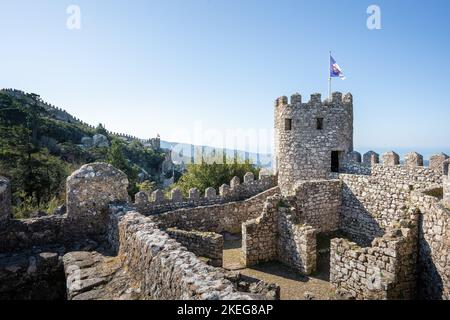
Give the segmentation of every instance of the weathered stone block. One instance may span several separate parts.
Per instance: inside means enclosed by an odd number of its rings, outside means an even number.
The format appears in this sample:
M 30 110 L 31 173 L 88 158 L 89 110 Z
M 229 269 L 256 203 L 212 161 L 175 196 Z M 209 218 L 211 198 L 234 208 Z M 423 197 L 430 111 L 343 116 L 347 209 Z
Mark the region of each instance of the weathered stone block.
M 360 153 L 356 151 L 352 151 L 352 152 L 346 154 L 347 161 L 355 163 L 361 163 L 361 155 Z
M 379 163 L 379 156 L 376 152 L 372 151 L 369 151 L 363 155 L 363 163 L 366 164 L 370 165 Z
M 135 199 L 135 204 L 140 205 L 144 205 L 149 202 L 149 195 L 145 192 L 141 191 L 137 193 L 136 192 Z
M 384 153 L 382 156 L 383 165 L 390 166 L 394 166 L 399 164 L 400 162 L 400 158 L 398 154 L 392 151 L 391 151 Z
M 244 183 L 248 183 L 253 182 L 255 178 L 253 173 L 251 172 L 247 172 L 244 176 Z
M 228 185 L 224 184 L 219 188 L 219 193 L 221 197 L 227 197 L 229 195 L 230 191 L 230 187 Z
M 449 158 L 450 157 L 446 154 L 444 153 L 440 153 L 431 156 L 429 162 L 429 168 L 443 173 L 443 167 L 442 169 L 443 162 Z
M 234 176 L 230 182 L 230 186 L 232 190 L 233 189 L 240 185 L 240 181 L 239 177 L 235 176 L 235 178 Z
M 332 95 L 332 102 L 341 103 L 342 101 L 342 93 L 340 92 L 333 92 Z
M 410 167 L 423 166 L 423 156 L 419 154 L 416 152 L 411 152 L 405 155 L 405 165 Z
M 159 189 L 158 189 L 153 192 L 151 197 L 152 201 L 156 203 L 160 203 L 164 201 L 165 199 L 165 197 L 163 191 Z
M 210 199 L 212 199 L 216 197 L 217 196 L 216 191 L 214 188 L 210 187 L 205 190 L 205 198 Z
M 293 105 L 297 104 L 301 104 L 302 100 L 302 96 L 298 93 L 296 93 L 291 96 L 291 104 Z
M 189 191 L 189 199 L 192 200 L 198 200 L 199 198 L 199 190 L 196 188 L 191 188 Z
M 183 200 L 183 196 L 182 191 L 178 188 L 176 188 L 171 191 L 171 200 L 174 202 L 182 202 Z
M 106 163 L 93 163 L 82 166 L 79 170 L 74 172 L 68 177 L 66 185 L 66 198 L 67 212 L 68 216 L 88 215 L 93 216 L 106 213 L 109 204 L 113 202 L 128 202 L 128 192 L 127 194 L 128 181 L 127 176 L 121 171 Z

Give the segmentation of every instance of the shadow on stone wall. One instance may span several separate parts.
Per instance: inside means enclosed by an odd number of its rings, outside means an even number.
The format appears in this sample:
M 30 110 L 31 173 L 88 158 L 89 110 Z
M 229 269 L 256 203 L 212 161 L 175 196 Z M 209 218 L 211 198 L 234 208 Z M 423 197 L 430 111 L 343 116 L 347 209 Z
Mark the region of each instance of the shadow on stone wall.
M 433 260 L 432 253 L 432 249 L 424 237 L 423 222 L 423 213 L 420 213 L 419 218 L 419 231 L 418 246 L 419 250 L 418 261 L 418 277 L 417 290 L 419 299 L 434 300 L 442 300 L 443 292 L 443 281 Z
M 367 210 L 365 206 L 357 197 L 351 189 L 344 183 L 343 190 L 343 197 L 340 218 L 340 228 L 344 237 L 362 247 L 369 247 L 374 239 L 384 235 L 385 231 L 374 217 L 372 213 Z

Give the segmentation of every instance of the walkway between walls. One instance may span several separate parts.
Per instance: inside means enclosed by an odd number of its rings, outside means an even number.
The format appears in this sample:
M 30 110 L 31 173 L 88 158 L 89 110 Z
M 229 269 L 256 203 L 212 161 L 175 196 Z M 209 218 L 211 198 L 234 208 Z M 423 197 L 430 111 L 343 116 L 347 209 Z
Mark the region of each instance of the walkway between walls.
M 224 243 L 223 267 L 228 270 L 236 271 L 245 276 L 262 280 L 269 283 L 274 283 L 280 286 L 281 300 L 334 300 L 339 298 L 335 293 L 334 288 L 328 280 L 329 268 L 329 258 L 325 255 L 329 254 L 324 249 L 324 253 L 319 253 L 318 266 L 319 271 L 312 276 L 302 276 L 295 271 L 276 261 L 263 263 L 247 268 L 243 264 L 241 260 L 242 255 L 241 246 L 241 239 L 240 235 L 226 235 Z

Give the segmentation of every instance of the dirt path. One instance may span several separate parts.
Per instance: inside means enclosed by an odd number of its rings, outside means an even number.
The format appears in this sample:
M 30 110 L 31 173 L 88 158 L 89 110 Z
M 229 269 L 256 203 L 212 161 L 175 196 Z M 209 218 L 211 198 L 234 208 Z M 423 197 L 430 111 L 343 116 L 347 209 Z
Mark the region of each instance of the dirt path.
M 318 271 L 314 276 L 308 277 L 302 276 L 291 269 L 278 262 L 269 262 L 259 264 L 250 268 L 245 268 L 241 261 L 241 240 L 225 241 L 224 252 L 224 268 L 230 270 L 237 270 L 244 275 L 271 283 L 275 283 L 280 286 L 280 294 L 282 300 L 300 300 L 311 299 L 322 300 L 335 299 L 334 289 L 328 281 L 329 270 L 327 253 L 319 254 Z

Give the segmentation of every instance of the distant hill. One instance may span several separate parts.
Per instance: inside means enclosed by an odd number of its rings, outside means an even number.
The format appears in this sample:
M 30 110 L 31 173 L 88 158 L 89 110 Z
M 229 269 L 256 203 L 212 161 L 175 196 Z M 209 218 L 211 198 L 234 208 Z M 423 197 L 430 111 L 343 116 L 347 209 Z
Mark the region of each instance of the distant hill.
M 64 199 L 64 181 L 69 174 L 84 164 L 101 161 L 110 163 L 127 174 L 130 183 L 129 192 L 131 197 L 138 191 L 138 184 L 147 180 L 151 181 L 158 186 L 163 184 L 165 180 L 163 166 L 167 153 L 159 147 L 159 139 L 140 140 L 130 135 L 114 133 L 107 130 L 100 124 L 95 127 L 84 122 L 62 109 L 45 102 L 36 94 L 10 89 L 0 90 L 0 175 L 8 177 L 12 181 L 13 200 L 16 217 L 24 217 L 31 212 L 40 211 L 51 211 Z
M 161 148 L 172 150 L 175 146 L 177 150 L 184 150 L 189 155 L 193 153 L 192 150 L 196 149 L 201 150 L 203 149 L 203 153 L 206 157 L 225 153 L 229 159 L 234 157 L 236 151 L 237 158 L 243 160 L 249 160 L 249 162 L 258 166 L 262 168 L 271 168 L 272 164 L 272 154 L 261 154 L 249 152 L 238 150 L 226 149 L 214 147 L 206 146 L 201 146 L 190 144 L 184 143 L 170 142 L 161 140 Z M 186 163 L 190 163 L 192 161 L 190 156 L 181 155 L 181 159 Z

